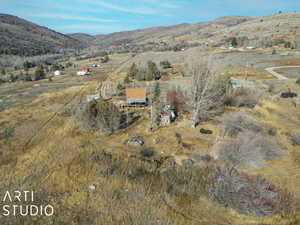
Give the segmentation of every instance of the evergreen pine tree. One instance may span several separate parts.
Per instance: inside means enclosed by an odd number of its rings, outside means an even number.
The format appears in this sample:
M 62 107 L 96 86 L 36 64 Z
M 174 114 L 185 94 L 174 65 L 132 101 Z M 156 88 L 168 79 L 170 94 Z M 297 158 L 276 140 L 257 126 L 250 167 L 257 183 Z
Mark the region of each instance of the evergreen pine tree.
M 137 66 L 134 62 L 131 66 L 127 75 L 128 75 L 128 78 L 134 79 L 139 71 L 138 70 Z
M 156 82 L 155 85 L 152 98 L 152 102 L 157 102 L 159 100 L 161 92 L 159 82 Z

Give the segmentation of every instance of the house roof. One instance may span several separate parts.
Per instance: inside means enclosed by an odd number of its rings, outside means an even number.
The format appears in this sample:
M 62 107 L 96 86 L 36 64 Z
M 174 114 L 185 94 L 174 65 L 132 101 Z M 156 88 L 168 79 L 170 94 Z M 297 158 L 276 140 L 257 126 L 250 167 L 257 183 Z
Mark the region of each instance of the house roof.
M 146 88 L 127 88 L 126 91 L 126 95 L 127 99 L 146 99 L 147 92 Z

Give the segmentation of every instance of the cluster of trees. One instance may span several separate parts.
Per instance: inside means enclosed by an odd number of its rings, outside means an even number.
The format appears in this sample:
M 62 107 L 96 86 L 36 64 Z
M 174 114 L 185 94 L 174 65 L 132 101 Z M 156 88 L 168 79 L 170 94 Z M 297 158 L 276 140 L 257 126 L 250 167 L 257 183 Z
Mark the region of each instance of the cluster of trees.
M 128 83 L 132 81 L 132 80 L 145 81 L 159 80 L 161 78 L 162 74 L 157 65 L 152 61 L 148 61 L 146 69 L 144 68 L 138 68 L 136 64 L 134 62 L 131 66 L 125 79 L 125 83 Z
M 143 44 L 137 44 L 133 43 L 127 44 L 130 42 L 128 41 L 123 43 L 114 42 L 111 46 L 107 47 L 110 52 L 117 53 L 143 52 L 152 51 L 162 52 L 165 51 L 180 51 L 183 49 L 189 48 L 196 47 L 200 45 L 199 43 L 190 43 L 186 41 L 181 41 L 173 44 L 164 42 L 150 42 Z

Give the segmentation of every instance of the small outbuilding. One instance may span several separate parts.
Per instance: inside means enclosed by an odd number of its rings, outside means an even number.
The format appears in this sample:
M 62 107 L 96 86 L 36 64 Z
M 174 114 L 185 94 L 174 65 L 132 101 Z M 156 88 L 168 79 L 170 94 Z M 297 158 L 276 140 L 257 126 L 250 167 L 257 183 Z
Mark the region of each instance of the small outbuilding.
M 87 102 L 90 102 L 94 100 L 97 100 L 101 98 L 100 94 L 95 94 L 97 95 L 91 95 L 87 96 Z
M 77 72 L 77 75 L 80 76 L 89 75 L 90 73 L 90 69 L 86 67 L 84 68 L 82 68 L 82 70 Z
M 172 123 L 172 122 L 176 120 L 176 114 L 174 110 L 172 109 L 170 105 L 166 105 L 161 109 L 160 114 L 161 124 L 163 125 L 167 125 Z
M 147 102 L 147 89 L 145 88 L 128 88 L 125 90 L 126 94 L 126 100 L 127 104 L 146 104 Z
M 64 74 L 60 71 L 58 70 L 57 69 L 54 73 L 55 76 L 60 76 Z
M 239 88 L 243 86 L 241 85 L 240 81 L 234 80 L 233 80 L 230 82 L 232 87 L 232 88 L 236 89 L 234 88 Z

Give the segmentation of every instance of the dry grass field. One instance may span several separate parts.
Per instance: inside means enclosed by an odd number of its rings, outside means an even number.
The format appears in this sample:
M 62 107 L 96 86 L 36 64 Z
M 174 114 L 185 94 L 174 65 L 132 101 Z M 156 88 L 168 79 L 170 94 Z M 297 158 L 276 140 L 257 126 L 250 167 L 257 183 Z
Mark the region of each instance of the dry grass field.
M 18 102 L 18 96 L 13 96 L 15 103 L 4 108 L 0 113 L 0 160 L 0 189 L 12 189 L 33 190 L 39 193 L 37 202 L 53 204 L 56 217 L 16 218 L 0 218 L 4 224 L 41 224 L 81 225 L 85 224 L 104 225 L 148 225 L 194 225 L 198 224 L 217 225 L 223 224 L 250 225 L 295 225 L 300 223 L 300 147 L 292 144 L 289 134 L 300 128 L 300 105 L 293 99 L 283 99 L 276 93 L 264 92 L 255 108 L 225 107 L 209 120 L 200 124 L 197 129 L 190 128 L 192 123 L 188 114 L 171 125 L 149 132 L 149 120 L 150 112 L 146 110 L 137 110 L 141 116 L 138 121 L 126 129 L 112 135 L 85 130 L 79 126 L 74 118 L 74 111 L 81 100 L 85 99 L 87 95 L 94 94 L 104 80 L 116 83 L 122 82 L 126 75 L 126 71 L 132 62 L 142 56 L 135 58 L 125 54 L 111 56 L 111 62 L 94 70 L 92 75 L 85 77 L 70 76 L 74 71 L 67 71 L 65 76 L 54 78 L 52 82 L 45 80 L 33 82 L 29 85 L 22 83 L 10 84 L 0 87 L 0 100 L 7 101 L 4 96 L 16 94 L 15 88 L 30 93 L 36 88 L 41 88 L 40 93 L 30 95 L 23 101 Z M 277 129 L 276 140 L 283 146 L 284 156 L 275 160 L 266 161 L 264 167 L 257 169 L 246 168 L 237 170 L 252 175 L 260 175 L 275 186 L 288 191 L 293 197 L 293 213 L 289 215 L 281 214 L 263 217 L 241 214 L 232 208 L 223 206 L 209 197 L 202 182 L 196 183 L 195 189 L 191 190 L 187 183 L 177 181 L 189 177 L 194 178 L 191 171 L 195 168 L 196 175 L 213 164 L 220 165 L 225 164 L 218 157 L 218 146 L 228 140 L 222 137 L 223 122 L 229 113 L 240 113 L 258 121 L 265 130 L 271 126 Z M 225 73 L 230 73 L 239 79 L 243 79 L 245 73 L 249 80 L 273 80 L 269 75 L 253 68 L 241 67 L 228 67 Z M 131 136 L 143 136 L 145 143 L 144 147 L 132 147 L 123 144 Z M 300 88 L 291 80 L 283 84 L 274 82 L 274 88 L 280 90 L 291 87 L 292 91 L 299 93 Z M 142 149 L 150 149 L 154 152 L 153 161 L 145 162 L 139 157 Z M 177 164 L 176 174 L 162 173 L 157 171 L 158 164 L 160 171 L 169 168 L 173 161 Z M 46 89 L 51 85 L 68 84 L 70 85 L 53 90 Z M 212 130 L 213 134 L 209 135 L 199 133 L 200 128 Z M 98 60 L 76 62 L 80 67 Z M 206 155 L 214 157 L 213 161 L 205 161 L 200 158 Z M 194 160 L 194 166 L 185 166 L 188 160 Z M 181 142 L 175 137 L 181 135 Z M 173 181 L 177 176 L 179 180 Z

